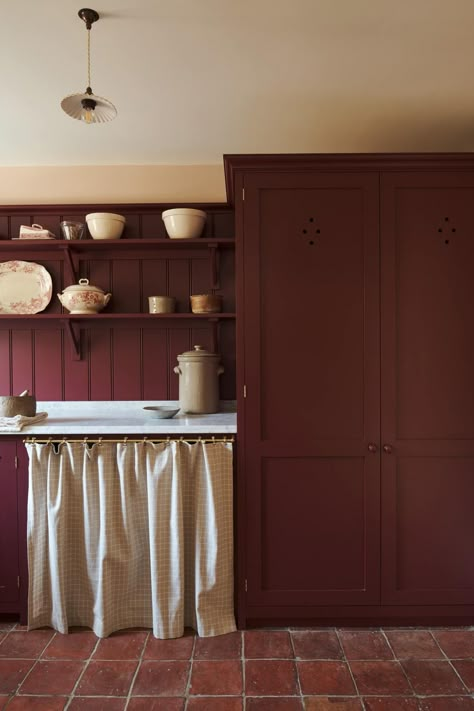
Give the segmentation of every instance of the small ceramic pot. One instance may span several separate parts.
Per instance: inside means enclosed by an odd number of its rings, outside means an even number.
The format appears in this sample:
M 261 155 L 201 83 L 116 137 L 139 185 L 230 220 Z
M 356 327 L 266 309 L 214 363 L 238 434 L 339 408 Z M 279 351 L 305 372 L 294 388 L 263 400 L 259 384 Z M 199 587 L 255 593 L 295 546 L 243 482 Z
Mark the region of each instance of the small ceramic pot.
M 13 417 L 19 415 L 28 417 L 32 417 L 36 415 L 36 400 L 35 396 L 29 395 L 23 396 L 4 396 L 0 397 L 0 417 Z
M 149 313 L 171 313 L 175 311 L 176 301 L 174 297 L 166 296 L 148 296 L 149 308 Z
M 183 353 L 177 356 L 179 366 L 174 367 L 174 372 L 179 374 L 179 398 L 180 408 L 184 413 L 205 414 L 219 412 L 219 385 L 218 376 L 224 372 L 224 368 L 220 364 L 220 355 L 207 351 L 201 346 L 194 346 L 194 350 Z
M 108 303 L 111 297 L 110 293 L 105 294 L 103 290 L 98 287 L 90 285 L 88 279 L 80 279 L 78 284 L 70 286 L 63 290 L 63 294 L 57 294 L 61 304 L 73 314 L 95 314 L 105 307 Z

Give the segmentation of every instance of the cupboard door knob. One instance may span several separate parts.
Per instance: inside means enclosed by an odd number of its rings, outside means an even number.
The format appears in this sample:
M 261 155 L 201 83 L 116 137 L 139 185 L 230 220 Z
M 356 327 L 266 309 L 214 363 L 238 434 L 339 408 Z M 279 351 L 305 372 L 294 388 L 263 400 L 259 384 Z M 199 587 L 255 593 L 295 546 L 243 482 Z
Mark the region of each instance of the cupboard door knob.
M 368 451 L 372 453 L 376 453 L 377 451 L 377 445 L 373 443 L 369 443 L 368 446 Z
M 392 447 L 390 444 L 386 444 L 384 445 L 383 446 L 383 451 L 388 454 L 391 454 L 393 450 L 392 451 Z

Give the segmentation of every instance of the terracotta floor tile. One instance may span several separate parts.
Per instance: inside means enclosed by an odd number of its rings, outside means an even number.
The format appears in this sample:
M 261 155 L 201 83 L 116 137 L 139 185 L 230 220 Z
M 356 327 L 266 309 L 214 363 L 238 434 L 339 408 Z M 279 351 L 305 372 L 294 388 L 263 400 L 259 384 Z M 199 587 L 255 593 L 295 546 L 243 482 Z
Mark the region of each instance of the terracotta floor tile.
M 250 698 L 246 699 L 246 711 L 303 711 L 304 707 L 301 699 L 297 697 L 287 697 L 283 698 L 267 697 L 261 697 L 259 698 Z
M 422 699 L 419 699 L 419 707 L 420 711 L 474 711 L 474 698 L 466 696 L 462 697 L 448 696 L 443 697 L 430 697 Z
M 340 630 L 339 635 L 347 660 L 384 660 L 393 659 L 393 654 L 382 633 L 377 630 Z
M 305 695 L 350 695 L 356 693 L 347 664 L 339 661 L 303 661 L 297 663 L 297 667 L 299 676 L 302 693 Z
M 402 668 L 398 662 L 380 661 L 350 661 L 350 667 L 360 694 L 363 695 L 369 694 L 380 695 L 411 695 L 412 691 L 407 681 Z
M 36 659 L 50 641 L 55 633 L 51 630 L 34 630 L 28 633 L 12 631 L 8 634 L 0 646 L 0 657 L 13 659 L 14 658 Z
M 137 666 L 137 661 L 96 661 L 94 660 L 89 663 L 77 688 L 75 694 L 79 696 L 99 695 L 108 696 L 123 696 L 128 694 Z
M 413 688 L 417 694 L 424 695 L 435 695 L 463 693 L 468 693 L 448 661 L 429 661 L 405 660 L 401 662 Z
M 334 631 L 299 631 L 297 632 L 292 632 L 293 643 L 296 657 L 302 659 L 342 659 L 343 653 L 337 635 Z
M 228 634 L 205 638 L 201 637 L 196 637 L 194 652 L 194 659 L 204 660 L 211 659 L 235 659 L 241 657 L 241 632 L 233 632 Z
M 112 660 L 132 660 L 139 659 L 148 636 L 148 631 L 126 630 L 114 633 L 107 638 L 101 639 L 93 654 L 93 659 Z
M 141 665 L 133 686 L 132 695 L 165 696 L 181 696 L 185 693 L 189 672 L 190 664 L 183 661 L 143 661 Z
M 187 711 L 242 711 L 243 707 L 243 702 L 241 697 L 190 697 L 188 701 Z M 248 702 L 247 704 L 247 709 L 249 709 Z
M 145 648 L 144 659 L 154 659 L 159 660 L 163 659 L 176 660 L 189 660 L 193 651 L 194 639 L 194 634 L 186 634 L 179 638 L 162 640 L 154 637 L 150 634 Z
M 9 710 L 18 711 L 61 711 L 65 708 L 68 698 L 66 697 L 42 696 L 38 697 L 32 696 L 18 696 L 13 698 L 8 707 Z
M 362 711 L 362 705 L 360 700 L 356 698 L 338 697 L 324 697 L 310 696 L 305 698 L 305 711 Z
M 124 711 L 127 699 L 125 697 L 121 698 L 74 698 L 68 708 L 68 711 Z
M 387 630 L 385 633 L 393 649 L 395 656 L 400 659 L 435 659 L 444 657 L 438 645 L 429 631 L 425 630 Z
M 244 652 L 245 658 L 261 659 L 282 658 L 291 659 L 294 657 L 289 632 L 283 631 L 249 630 L 244 632 Z
M 364 697 L 364 703 L 366 711 L 419 711 L 418 701 L 414 698 L 398 696 L 400 697 Z
M 193 664 L 189 693 L 193 695 L 237 695 L 242 693 L 243 684 L 242 677 L 242 665 L 240 661 L 234 660 L 224 660 L 220 661 L 195 661 Z
M 5 694 L 11 694 L 15 693 L 17 688 L 23 680 L 32 667 L 34 662 L 30 660 L 4 660 L 0 659 L 0 693 Z
M 267 660 L 249 660 L 245 662 L 245 693 L 250 696 L 289 696 L 299 694 L 297 683 L 296 667 L 293 661 Z
M 457 660 L 452 662 L 458 673 L 461 677 L 464 683 L 469 690 L 474 693 L 474 660 Z
M 99 639 L 92 631 L 84 629 L 77 628 L 72 630 L 67 634 L 57 634 L 45 650 L 42 656 L 43 659 L 57 659 L 64 660 L 68 659 L 75 660 L 84 660 L 89 658 Z
M 0 710 L 3 711 L 10 698 L 10 696 L 6 695 L 0 695 Z
M 185 700 L 182 698 L 173 697 L 167 698 L 143 697 L 139 698 L 131 698 L 126 711 L 184 711 L 185 705 Z
M 83 662 L 71 661 L 39 661 L 34 667 L 19 689 L 19 693 L 24 694 L 32 694 L 36 695 L 45 694 L 54 695 L 52 694 L 65 695 L 70 694 L 74 686 L 83 670 L 84 666 Z
M 474 658 L 474 630 L 432 630 L 434 636 L 445 653 L 450 658 Z

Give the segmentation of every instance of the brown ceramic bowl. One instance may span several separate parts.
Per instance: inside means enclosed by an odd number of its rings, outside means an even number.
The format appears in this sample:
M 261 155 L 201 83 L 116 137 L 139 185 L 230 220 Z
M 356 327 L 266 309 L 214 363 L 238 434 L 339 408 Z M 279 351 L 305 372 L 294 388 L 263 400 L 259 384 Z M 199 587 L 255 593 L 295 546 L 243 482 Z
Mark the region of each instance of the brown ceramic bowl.
M 191 311 L 194 313 L 216 313 L 222 311 L 222 296 L 215 294 L 199 294 L 199 295 L 190 295 Z
M 36 415 L 36 396 L 26 395 L 24 396 L 0 396 L 0 417 L 12 417 L 19 415 L 31 417 Z

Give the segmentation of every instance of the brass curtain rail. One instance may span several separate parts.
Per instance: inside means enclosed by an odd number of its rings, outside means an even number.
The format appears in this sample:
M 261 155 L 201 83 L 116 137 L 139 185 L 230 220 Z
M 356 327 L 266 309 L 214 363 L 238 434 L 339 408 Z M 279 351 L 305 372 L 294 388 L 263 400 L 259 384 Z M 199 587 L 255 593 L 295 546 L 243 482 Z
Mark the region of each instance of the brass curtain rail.
M 72 443 L 95 444 L 93 443 L 101 444 L 106 442 L 123 444 L 132 443 L 140 443 L 145 444 L 149 442 L 153 444 L 162 443 L 169 443 L 173 441 L 192 443 L 215 443 L 219 442 L 230 443 L 234 442 L 234 436 L 227 437 L 189 438 L 181 436 L 179 437 L 169 437 L 157 439 L 144 437 L 139 439 L 132 439 L 128 437 L 124 437 L 120 439 L 111 439 L 100 437 L 97 439 L 93 439 L 86 437 L 78 439 L 69 439 L 65 437 L 61 439 L 55 439 L 51 438 L 45 439 L 39 439 L 35 437 L 28 437 L 22 441 L 26 444 L 63 444 Z

